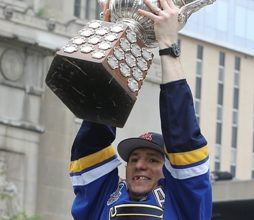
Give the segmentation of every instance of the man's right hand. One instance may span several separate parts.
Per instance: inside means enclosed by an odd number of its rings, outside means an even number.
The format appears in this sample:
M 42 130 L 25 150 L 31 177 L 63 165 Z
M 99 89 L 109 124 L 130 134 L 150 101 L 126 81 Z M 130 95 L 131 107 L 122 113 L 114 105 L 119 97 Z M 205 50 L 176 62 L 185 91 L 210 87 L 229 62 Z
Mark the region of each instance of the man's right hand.
M 158 41 L 160 49 L 163 49 L 168 47 L 172 44 L 177 42 L 178 32 L 180 29 L 181 25 L 178 21 L 178 16 L 179 10 L 172 0 L 158 0 L 160 7 L 155 5 L 149 0 L 143 0 L 146 5 L 150 10 L 151 11 L 147 11 L 139 9 L 139 13 L 143 16 L 149 18 L 154 21 L 154 29 L 157 41 Z

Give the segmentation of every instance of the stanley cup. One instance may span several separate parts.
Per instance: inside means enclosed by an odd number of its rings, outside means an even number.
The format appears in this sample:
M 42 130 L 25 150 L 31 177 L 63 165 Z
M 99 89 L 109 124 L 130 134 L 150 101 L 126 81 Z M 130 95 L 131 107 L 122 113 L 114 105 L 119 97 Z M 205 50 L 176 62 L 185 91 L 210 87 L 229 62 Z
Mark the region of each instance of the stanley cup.
M 134 105 L 141 87 L 153 60 L 153 55 L 149 48 L 156 47 L 156 41 L 153 26 L 153 21 L 145 17 L 140 16 L 137 9 L 142 9 L 149 10 L 142 0 L 99 0 L 102 1 L 108 1 L 111 14 L 111 21 L 109 22 L 98 20 L 89 21 L 77 34 L 66 43 L 63 48 L 56 53 L 46 78 L 46 83 L 49 87 L 73 113 L 73 114 L 79 118 L 98 123 L 107 124 L 118 127 L 124 126 Z M 178 20 L 183 27 L 190 15 L 205 6 L 214 2 L 216 0 L 173 0 L 174 4 L 179 8 L 179 13 Z M 159 0 L 149 0 L 159 7 Z

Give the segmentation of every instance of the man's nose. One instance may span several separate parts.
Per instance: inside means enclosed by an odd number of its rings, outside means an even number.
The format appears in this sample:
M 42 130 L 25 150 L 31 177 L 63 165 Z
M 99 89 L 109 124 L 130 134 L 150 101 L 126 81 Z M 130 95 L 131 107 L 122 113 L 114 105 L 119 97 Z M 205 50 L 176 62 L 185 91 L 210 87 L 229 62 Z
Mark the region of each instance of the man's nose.
M 147 169 L 147 164 L 145 160 L 143 159 L 139 159 L 136 164 L 136 169 L 143 169 L 141 170 Z

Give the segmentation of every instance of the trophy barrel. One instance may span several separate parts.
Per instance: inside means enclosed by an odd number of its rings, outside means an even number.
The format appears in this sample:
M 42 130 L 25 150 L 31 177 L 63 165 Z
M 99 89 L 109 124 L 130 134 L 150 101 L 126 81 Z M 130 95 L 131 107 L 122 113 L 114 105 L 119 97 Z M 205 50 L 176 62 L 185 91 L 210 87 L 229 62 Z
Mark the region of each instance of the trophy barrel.
M 49 87 L 75 115 L 79 118 L 98 123 L 107 124 L 117 127 L 122 127 L 124 126 L 137 98 L 138 92 L 142 85 L 144 79 L 151 64 L 153 55 L 149 53 L 140 39 L 134 39 L 135 34 L 127 26 L 123 25 L 118 26 L 114 23 L 98 21 L 90 22 L 91 29 L 89 25 L 80 31 L 80 35 L 74 38 L 62 49 L 56 53 L 46 78 L 46 83 Z M 93 52 L 88 52 L 89 47 L 93 48 Z M 88 37 L 90 31 L 94 33 Z M 97 43 L 96 40 L 101 39 Z
M 111 76 L 102 64 L 94 65 L 81 59 L 69 58 L 60 55 L 56 55 L 50 69 L 46 80 L 47 84 L 71 111 L 79 118 L 99 123 L 108 124 L 118 127 L 123 127 L 137 98 L 129 94 L 124 90 L 116 79 Z M 74 62 L 80 68 L 73 69 L 73 65 L 69 64 Z

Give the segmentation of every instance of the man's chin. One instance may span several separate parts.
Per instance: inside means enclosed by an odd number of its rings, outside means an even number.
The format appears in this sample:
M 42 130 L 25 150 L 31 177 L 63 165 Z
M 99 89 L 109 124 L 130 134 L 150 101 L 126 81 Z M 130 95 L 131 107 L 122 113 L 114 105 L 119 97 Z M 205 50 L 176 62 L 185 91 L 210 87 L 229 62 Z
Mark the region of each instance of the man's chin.
M 140 192 L 134 191 L 136 192 L 131 191 L 133 192 L 129 192 L 129 193 L 131 200 L 133 200 L 138 201 L 143 199 L 146 198 L 147 195 L 149 191 L 145 191 L 144 193 L 144 191 Z

